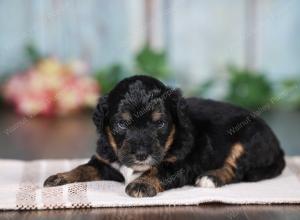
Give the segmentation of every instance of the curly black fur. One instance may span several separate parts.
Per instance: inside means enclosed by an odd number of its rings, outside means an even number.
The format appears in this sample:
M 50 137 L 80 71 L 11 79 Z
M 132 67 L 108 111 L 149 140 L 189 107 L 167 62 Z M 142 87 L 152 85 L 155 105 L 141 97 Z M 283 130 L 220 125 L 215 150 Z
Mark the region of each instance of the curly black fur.
M 110 164 L 115 163 L 129 167 L 136 171 L 144 173 L 128 185 L 125 191 L 131 196 L 139 197 L 148 196 L 153 196 L 162 191 L 186 185 L 196 185 L 202 187 L 214 187 L 242 181 L 255 181 L 275 177 L 281 173 L 285 165 L 284 154 L 275 135 L 266 123 L 261 118 L 242 108 L 225 103 L 197 98 L 183 98 L 179 90 L 173 90 L 154 78 L 143 76 L 134 76 L 123 80 L 106 96 L 100 98 L 93 117 L 99 136 L 97 153 L 85 166 L 90 169 L 94 168 L 97 172 L 89 178 L 81 178 L 78 170 L 65 173 L 63 184 L 70 182 L 103 179 L 107 180 L 124 181 L 122 174 Z M 54 183 L 56 174 L 45 181 L 45 186 L 60 185 Z

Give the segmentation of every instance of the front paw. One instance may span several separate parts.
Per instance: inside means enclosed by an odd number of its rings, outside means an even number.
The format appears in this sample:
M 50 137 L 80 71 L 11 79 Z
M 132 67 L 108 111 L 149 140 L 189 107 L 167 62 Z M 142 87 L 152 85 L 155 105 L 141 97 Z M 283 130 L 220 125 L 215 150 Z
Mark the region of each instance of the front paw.
M 69 182 L 66 177 L 62 174 L 56 174 L 51 176 L 46 179 L 43 185 L 45 186 L 43 187 L 50 187 L 63 185 L 69 183 Z
M 149 184 L 150 183 L 140 182 L 133 182 L 129 184 L 128 184 L 126 188 L 126 192 L 129 196 L 134 197 L 152 197 L 156 195 L 157 193 L 156 188 Z

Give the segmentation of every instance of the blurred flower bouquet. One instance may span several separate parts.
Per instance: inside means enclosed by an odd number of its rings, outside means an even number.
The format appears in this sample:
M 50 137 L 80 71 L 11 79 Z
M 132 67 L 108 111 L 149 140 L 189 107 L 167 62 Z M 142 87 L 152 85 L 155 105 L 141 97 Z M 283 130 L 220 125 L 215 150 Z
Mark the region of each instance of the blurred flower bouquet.
M 40 60 L 24 72 L 12 76 L 4 85 L 3 91 L 4 95 L 4 100 L 12 104 L 17 112 L 31 117 L 37 115 L 49 116 L 58 115 L 64 115 L 75 112 L 87 108 L 95 106 L 99 95 L 99 88 L 98 84 L 94 79 L 87 75 L 88 69 L 86 64 L 79 61 L 75 61 L 68 64 L 63 64 L 54 58 L 45 58 Z

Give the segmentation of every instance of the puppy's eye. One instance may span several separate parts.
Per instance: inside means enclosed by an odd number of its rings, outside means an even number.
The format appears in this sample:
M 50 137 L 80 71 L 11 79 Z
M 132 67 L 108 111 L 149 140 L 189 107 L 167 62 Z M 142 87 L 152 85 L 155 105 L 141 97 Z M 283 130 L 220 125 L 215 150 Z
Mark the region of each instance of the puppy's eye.
M 163 128 L 165 126 L 165 122 L 161 120 L 160 120 L 156 122 L 157 127 L 159 128 Z
M 121 121 L 117 123 L 118 128 L 123 130 L 126 129 L 127 129 L 127 125 L 126 121 Z

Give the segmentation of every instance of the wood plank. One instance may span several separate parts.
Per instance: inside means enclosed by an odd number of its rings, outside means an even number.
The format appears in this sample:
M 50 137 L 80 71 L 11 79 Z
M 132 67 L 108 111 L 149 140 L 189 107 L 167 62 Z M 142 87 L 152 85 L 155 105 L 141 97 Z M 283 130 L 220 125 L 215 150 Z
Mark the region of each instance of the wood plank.
M 277 206 L 262 205 L 258 206 L 254 205 L 249 206 L 245 205 L 243 206 L 219 204 L 205 204 L 207 205 L 191 206 L 163 207 L 151 207 L 119 208 L 108 208 L 86 209 L 62 210 L 37 211 L 3 212 L 0 213 L 0 218 L 3 219 L 19 220 L 28 219 L 40 219 L 44 220 L 49 219 L 62 219 L 66 218 L 71 219 L 93 219 L 136 220 L 134 219 L 141 220 L 166 219 L 174 220 L 181 219 L 195 220 L 202 219 L 212 219 L 217 220 L 221 219 L 232 220 L 236 219 L 243 220 L 287 219 L 292 220 L 298 220 L 300 217 L 300 210 L 299 206 L 293 205 L 275 205 Z

